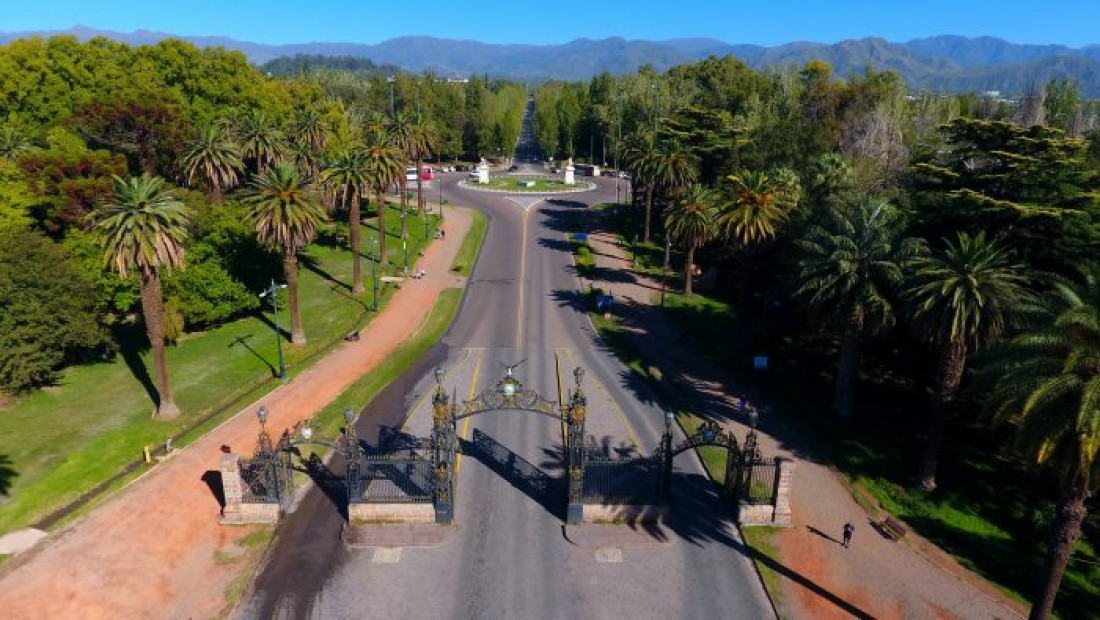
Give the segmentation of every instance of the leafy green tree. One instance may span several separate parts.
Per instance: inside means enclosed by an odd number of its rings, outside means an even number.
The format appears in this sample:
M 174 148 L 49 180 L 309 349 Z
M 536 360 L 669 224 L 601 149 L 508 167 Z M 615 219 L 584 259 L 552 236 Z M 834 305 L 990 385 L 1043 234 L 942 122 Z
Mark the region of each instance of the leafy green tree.
M 288 293 L 292 327 L 290 341 L 295 344 L 304 344 L 306 340 L 301 321 L 298 299 L 298 252 L 315 238 L 317 228 L 325 221 L 325 213 L 313 197 L 311 180 L 286 164 L 278 164 L 263 170 L 250 184 L 245 200 L 249 208 L 249 215 L 259 237 L 264 244 L 282 254 L 284 275 Z
M 85 217 L 98 205 L 112 198 L 114 189 L 111 180 L 113 175 L 125 175 L 127 170 L 125 157 L 103 150 L 91 151 L 81 145 L 76 148 L 60 145 L 29 153 L 20 158 L 18 164 L 34 197 L 34 202 L 29 211 L 34 220 L 49 233 L 64 233 L 67 229 L 84 221 Z
M 929 492 L 936 488 L 936 476 L 947 415 L 956 398 L 969 353 L 1000 338 L 1006 329 L 1022 324 L 1021 306 L 1032 301 L 1024 266 L 1014 261 L 1006 245 L 987 239 L 983 232 L 973 237 L 965 233 L 959 233 L 954 241 L 948 240 L 942 250 L 915 260 L 912 264 L 913 273 L 904 294 L 911 306 L 915 324 L 922 335 L 939 349 L 929 433 L 920 466 L 919 487 Z
M 260 304 L 256 295 L 241 283 L 232 277 L 211 245 L 199 241 L 189 249 L 188 268 L 167 278 L 164 286 L 166 297 L 176 301 L 176 310 L 185 324 L 189 326 L 207 326 L 221 323 L 258 308 Z
M 62 364 L 77 359 L 87 359 L 107 345 L 105 333 L 97 321 L 95 287 L 73 262 L 65 248 L 36 232 L 12 228 L 0 229 L 0 375 L 0 391 L 19 392 L 55 382 Z
M 182 268 L 184 263 L 188 216 L 183 203 L 165 189 L 163 178 L 144 176 L 126 179 L 114 177 L 115 199 L 95 211 L 95 226 L 103 234 L 104 258 L 108 265 L 124 277 L 133 272 L 137 273 L 140 283 L 142 308 L 158 381 L 158 397 L 156 416 L 170 420 L 180 414 L 171 392 L 164 350 L 164 299 L 162 289 L 162 273 Z
M 1095 193 L 1100 179 L 1087 161 L 1086 142 L 1065 138 L 1060 130 L 1039 126 L 1025 128 L 1009 122 L 956 118 L 941 128 L 945 146 L 916 155 L 910 176 L 915 202 L 922 207 L 915 214 L 918 233 L 931 239 L 959 230 L 974 234 L 984 229 L 1019 251 L 1023 259 L 1041 269 L 1058 270 L 1088 262 L 1100 252 L 1100 210 Z
M 692 185 L 685 194 L 674 200 L 665 213 L 664 220 L 665 228 L 671 238 L 684 245 L 687 251 L 684 267 L 684 294 L 689 296 L 693 295 L 692 286 L 695 251 L 714 237 L 716 230 L 716 213 L 715 204 L 716 198 L 713 192 L 700 185 Z
M 223 192 L 235 186 L 244 170 L 244 166 L 239 147 L 230 141 L 223 127 L 212 124 L 201 128 L 195 138 L 187 147 L 180 161 L 180 166 L 189 184 L 199 181 L 205 185 L 208 196 L 213 203 L 221 203 Z
M 157 93 L 145 93 L 129 97 L 114 97 L 88 102 L 77 107 L 70 122 L 86 137 L 93 146 L 100 145 L 125 154 L 131 162 L 131 170 L 145 174 L 172 174 L 180 152 L 190 131 L 181 109 L 173 102 Z
M 802 253 L 796 293 L 842 328 L 842 342 L 836 375 L 833 409 L 842 419 L 850 418 L 854 405 L 854 384 L 857 370 L 860 338 L 866 332 L 872 333 L 894 324 L 896 312 L 893 294 L 903 281 L 903 274 L 908 264 L 923 252 L 923 242 L 915 238 L 901 238 L 906 223 L 901 214 L 887 203 L 866 197 L 847 208 L 833 211 L 828 222 L 810 228 L 805 237 L 794 242 Z
M 349 209 L 349 234 L 350 248 L 353 258 L 353 294 L 362 293 L 365 289 L 362 279 L 360 245 L 361 198 L 366 192 L 369 186 L 369 172 L 365 155 L 361 150 L 349 149 L 338 154 L 325 171 L 324 180 L 336 189 L 343 205 Z
M 1075 541 L 1080 537 L 1082 523 L 1087 515 L 1086 500 L 1100 488 L 1100 363 L 1100 271 L 1093 267 L 1085 271 L 1081 283 L 1057 282 L 1043 321 L 1031 330 L 1017 336 L 997 352 L 996 360 L 983 369 L 984 378 L 994 385 L 987 401 L 996 421 L 1015 427 L 1016 446 L 1038 467 L 1050 470 L 1058 475 L 1060 496 L 1056 508 L 1041 580 L 1031 609 L 1030 618 L 1036 620 L 1049 618 Z
M 21 229 L 25 228 L 33 223 L 29 210 L 35 203 L 35 197 L 24 176 L 15 164 L 0 160 L 0 230 L 11 228 Z

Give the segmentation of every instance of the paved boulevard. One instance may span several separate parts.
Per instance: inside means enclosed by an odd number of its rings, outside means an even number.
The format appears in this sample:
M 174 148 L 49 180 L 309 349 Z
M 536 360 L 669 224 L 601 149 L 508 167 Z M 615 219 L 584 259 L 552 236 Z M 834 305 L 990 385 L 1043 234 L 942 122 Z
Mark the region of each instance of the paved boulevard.
M 508 410 L 475 416 L 459 429 L 464 440 L 481 447 L 476 456 L 465 455 L 458 468 L 455 528 L 447 543 L 433 547 L 347 549 L 338 539 L 344 517 L 323 493 L 313 489 L 282 525 L 250 597 L 236 613 L 242 618 L 771 618 L 772 612 L 736 531 L 692 453 L 678 457 L 672 517 L 668 526 L 618 542 L 578 544 L 578 529 L 564 527 L 565 491 L 561 462 L 562 430 L 554 419 Z M 360 435 L 373 443 L 381 427 L 400 427 L 412 412 L 405 429 L 424 435 L 429 422 L 422 398 L 432 388 L 431 369 L 442 362 L 448 369 L 447 386 L 458 390 L 460 400 L 498 381 L 505 363 L 527 360 L 516 369 L 517 378 L 556 401 L 560 378 L 578 364 L 587 370 L 586 389 L 592 403 L 588 432 L 604 443 L 629 451 L 636 443 L 645 454 L 656 448 L 665 412 L 596 338 L 582 307 L 565 234 L 564 214 L 592 203 L 615 201 L 617 180 L 600 178 L 596 190 L 523 206 L 504 196 L 461 189 L 456 184 L 462 172 L 439 179 L 449 202 L 474 206 L 492 219 L 462 310 L 449 334 L 423 361 L 381 394 L 359 420 Z

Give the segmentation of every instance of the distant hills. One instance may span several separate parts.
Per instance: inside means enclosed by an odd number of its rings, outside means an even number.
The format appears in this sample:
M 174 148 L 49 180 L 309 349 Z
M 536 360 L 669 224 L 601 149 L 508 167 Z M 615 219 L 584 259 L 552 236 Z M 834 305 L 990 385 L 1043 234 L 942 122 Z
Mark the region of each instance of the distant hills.
M 392 65 L 416 72 L 430 69 L 448 77 L 485 74 L 527 81 L 587 79 L 605 70 L 617 74 L 630 72 L 647 63 L 659 71 L 712 56 L 734 55 L 756 69 L 800 65 L 816 58 L 830 63 L 841 76 L 862 72 L 868 67 L 897 71 L 912 88 L 952 92 L 997 90 L 1007 96 L 1020 94 L 1032 84 L 1062 77 L 1079 80 L 1086 96 L 1100 99 L 1100 45 L 1075 48 L 1059 45 L 1017 44 L 991 37 L 970 38 L 946 35 L 895 43 L 872 37 L 831 43 L 795 42 L 772 47 L 728 43 L 706 37 L 660 41 L 630 40 L 616 37 L 600 40 L 582 39 L 555 45 L 495 44 L 418 36 L 400 37 L 372 45 L 349 43 L 262 44 L 221 37 L 177 37 L 201 47 L 219 46 L 243 52 L 254 64 L 261 65 L 277 58 L 298 55 L 344 56 L 368 59 L 377 65 Z M 0 33 L 0 43 L 30 36 L 72 35 L 81 40 L 101 36 L 135 45 L 150 44 L 175 35 L 143 30 L 122 34 L 79 26 L 63 31 Z

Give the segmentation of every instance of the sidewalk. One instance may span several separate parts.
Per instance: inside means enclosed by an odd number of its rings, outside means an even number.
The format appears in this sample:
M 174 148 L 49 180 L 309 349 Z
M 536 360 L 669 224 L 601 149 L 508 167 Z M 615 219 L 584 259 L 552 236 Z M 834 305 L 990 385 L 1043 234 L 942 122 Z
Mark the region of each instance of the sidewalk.
M 225 605 L 224 593 L 240 569 L 216 558 L 256 528 L 219 526 L 220 506 L 204 479 L 208 471 L 217 469 L 223 444 L 239 454 L 252 454 L 258 429 L 254 411 L 264 403 L 271 413 L 267 424 L 273 435 L 320 410 L 350 384 L 373 367 L 419 327 L 443 289 L 463 286 L 464 280 L 448 271 L 472 221 L 469 210 L 451 207 L 446 214 L 446 238 L 432 243 L 419 263 L 427 271 L 424 279 L 407 280 L 378 316 L 362 331 L 359 341 L 344 344 L 297 377 L 252 404 L 118 493 L 103 505 L 18 558 L 0 580 L 0 616 L 11 619 L 70 618 L 203 618 L 215 616 Z
M 782 417 L 763 402 L 755 403 L 761 411 L 760 446 L 765 456 L 784 456 L 796 462 L 792 495 L 793 527 L 778 532 L 774 539 L 779 549 L 779 561 L 788 571 L 781 579 L 783 596 L 779 604 L 781 616 L 793 618 L 846 618 L 856 616 L 883 618 L 1010 618 L 1026 616 L 1026 609 L 1003 598 L 992 585 L 958 565 L 951 557 L 910 532 L 902 542 L 889 542 L 870 527 L 870 519 L 825 460 Z M 701 393 L 710 415 L 742 438 L 749 429 L 739 421 L 735 394 L 752 393 L 751 387 L 737 385 L 734 381 L 683 348 L 683 337 L 655 305 L 661 284 L 631 272 L 628 251 L 618 245 L 610 233 L 594 232 L 588 237 L 599 269 L 592 284 L 616 296 L 616 312 L 625 327 L 641 336 L 633 341 L 651 363 L 658 359 L 665 377 L 677 377 L 683 384 Z M 840 544 L 842 524 L 850 521 L 856 528 L 850 550 Z M 602 270 L 607 270 L 615 275 L 601 280 Z

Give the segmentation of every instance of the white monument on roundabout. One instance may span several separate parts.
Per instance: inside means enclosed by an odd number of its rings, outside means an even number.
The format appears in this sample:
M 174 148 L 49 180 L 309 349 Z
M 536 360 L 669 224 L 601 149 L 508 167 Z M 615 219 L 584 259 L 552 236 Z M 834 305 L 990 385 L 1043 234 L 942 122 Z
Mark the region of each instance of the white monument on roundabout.
M 575 168 L 571 156 L 567 161 L 565 169 L 564 183 L 567 185 L 571 185 L 575 184 Z
M 489 184 L 489 167 L 487 162 L 483 156 L 476 168 L 477 176 L 477 182 L 480 184 Z

